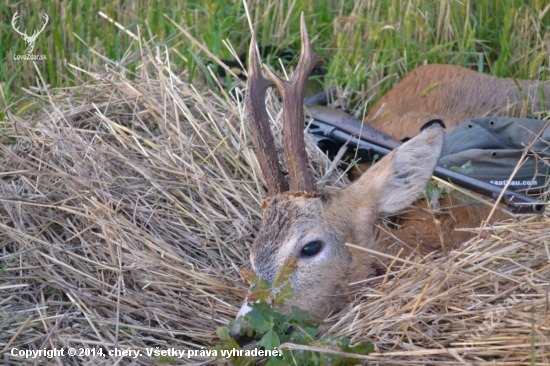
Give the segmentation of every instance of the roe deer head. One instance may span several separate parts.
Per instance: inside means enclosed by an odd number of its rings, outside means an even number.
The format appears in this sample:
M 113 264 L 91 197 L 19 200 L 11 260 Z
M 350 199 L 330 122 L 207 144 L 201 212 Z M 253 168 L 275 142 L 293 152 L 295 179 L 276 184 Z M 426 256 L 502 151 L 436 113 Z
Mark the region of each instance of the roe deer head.
M 309 169 L 303 136 L 304 125 L 303 102 L 305 85 L 311 69 L 322 59 L 311 51 L 303 14 L 301 20 L 301 34 L 302 50 L 297 67 L 289 81 L 285 81 L 266 68 L 269 78 L 264 77 L 259 69 L 253 36 L 249 53 L 248 91 L 246 105 L 253 135 L 256 152 L 268 191 L 269 197 L 265 203 L 261 228 L 252 248 L 250 257 L 253 269 L 260 278 L 272 283 L 285 260 L 290 257 L 297 258 L 297 266 L 289 279 L 295 295 L 285 306 L 297 306 L 319 317 L 324 317 L 334 310 L 339 310 L 349 299 L 351 282 L 377 274 L 380 265 L 375 258 L 360 251 L 351 249 L 344 243 L 352 243 L 376 250 L 387 251 L 379 246 L 378 235 L 375 224 L 381 212 L 396 213 L 412 203 L 424 189 L 431 176 L 442 149 L 443 133 L 442 122 L 438 120 L 428 122 L 419 134 L 385 157 L 354 183 L 342 190 L 327 192 L 317 191 Z M 290 188 L 285 179 L 276 152 L 265 106 L 265 91 L 273 84 L 279 89 L 283 103 L 283 123 L 284 147 L 288 168 Z M 245 303 L 238 315 L 243 315 L 251 308 Z

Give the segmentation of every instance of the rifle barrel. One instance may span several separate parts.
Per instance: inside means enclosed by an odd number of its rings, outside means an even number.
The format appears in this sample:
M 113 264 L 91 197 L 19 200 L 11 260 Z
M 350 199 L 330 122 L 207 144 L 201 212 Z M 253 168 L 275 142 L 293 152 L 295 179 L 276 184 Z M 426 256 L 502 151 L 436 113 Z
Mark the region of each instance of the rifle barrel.
M 308 114 L 312 119 L 310 133 L 321 134 L 342 144 L 351 143 L 369 151 L 371 157 L 375 154 L 386 155 L 403 143 L 398 141 L 340 110 L 320 105 L 307 105 Z M 437 165 L 433 174 L 439 178 L 496 200 L 501 193 L 502 188 L 446 168 Z M 516 213 L 528 213 L 543 214 L 546 206 L 544 202 L 516 192 L 506 190 L 502 196 L 501 202 L 508 206 L 508 211 Z

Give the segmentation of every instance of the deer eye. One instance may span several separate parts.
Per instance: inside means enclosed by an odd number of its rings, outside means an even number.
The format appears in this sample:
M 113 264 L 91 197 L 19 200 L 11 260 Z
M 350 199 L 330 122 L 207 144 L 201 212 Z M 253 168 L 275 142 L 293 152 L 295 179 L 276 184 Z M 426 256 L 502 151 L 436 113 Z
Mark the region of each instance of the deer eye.
M 301 251 L 301 255 L 305 257 L 310 257 L 315 255 L 319 253 L 322 247 L 322 245 L 320 241 L 313 241 L 304 246 Z

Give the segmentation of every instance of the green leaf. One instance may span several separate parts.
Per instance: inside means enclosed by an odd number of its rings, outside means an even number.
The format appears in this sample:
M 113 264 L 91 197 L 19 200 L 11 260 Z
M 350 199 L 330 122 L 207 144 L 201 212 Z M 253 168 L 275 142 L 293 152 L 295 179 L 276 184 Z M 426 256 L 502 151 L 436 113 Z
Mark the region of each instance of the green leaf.
M 287 320 L 290 322 L 321 322 L 321 319 L 315 317 L 295 306 L 292 306 L 291 311 L 291 313 L 287 316 Z
M 250 284 L 250 290 L 246 297 L 246 302 L 254 303 L 258 301 L 266 303 L 271 293 L 271 289 L 269 283 L 257 276 L 254 272 L 250 272 L 244 268 L 239 270 L 239 274 Z
M 264 347 L 264 349 L 268 350 L 272 350 L 276 347 L 280 347 L 280 340 L 278 335 L 272 330 L 270 330 L 265 334 L 259 342 L 258 345 Z
M 349 346 L 350 341 L 348 338 L 344 338 L 339 342 L 344 352 L 363 355 L 367 355 L 372 352 L 374 351 L 374 345 L 371 343 L 359 343 L 356 345 L 352 347 Z M 342 343 L 345 339 L 347 342 L 346 344 Z
M 309 344 L 315 340 L 317 336 L 319 331 L 317 326 L 309 324 L 299 324 L 294 326 L 295 331 L 290 335 L 289 340 L 294 343 L 301 344 Z
M 459 167 L 455 166 L 453 166 L 449 169 L 458 172 L 462 174 L 469 175 L 473 174 L 474 172 L 473 166 L 471 160 L 470 160 L 466 162 L 466 163 Z
M 250 337 L 255 336 L 261 340 L 256 345 L 270 351 L 279 347 L 281 343 L 292 342 L 297 344 L 326 346 L 332 349 L 340 349 L 344 352 L 360 354 L 367 354 L 373 350 L 372 344 L 365 343 L 350 347 L 350 340 L 346 338 L 340 339 L 327 336 L 317 341 L 319 331 L 318 326 L 321 320 L 296 307 L 292 307 L 290 314 L 286 315 L 282 314 L 273 308 L 272 305 L 280 305 L 290 298 L 294 296 L 289 280 L 290 276 L 296 267 L 297 261 L 294 257 L 284 262 L 271 288 L 268 283 L 255 275 L 246 271 L 241 271 L 241 275 L 251 283 L 251 289 L 247 297 L 247 301 L 255 300 L 250 305 L 253 309 L 237 322 L 230 322 L 228 326 L 217 330 L 217 334 L 220 340 L 220 345 L 215 349 L 240 349 L 237 343 L 229 334 L 234 333 L 245 334 Z M 267 358 L 266 363 L 269 366 L 286 365 L 290 364 L 299 365 L 356 365 L 362 360 L 346 357 L 342 357 L 321 352 L 283 350 L 281 356 Z M 232 357 L 229 361 L 236 365 L 247 365 L 254 362 L 250 357 Z
M 278 357 L 270 357 L 267 362 L 266 366 L 292 365 L 297 364 L 297 365 L 301 365 L 308 364 L 305 362 L 299 362 L 300 357 L 296 355 L 298 353 L 296 352 L 292 353 L 288 350 L 284 350 L 282 351 L 283 355 Z
M 230 336 L 230 332 L 228 327 L 220 327 L 216 330 L 216 334 L 220 340 L 227 340 L 231 338 Z M 234 322 L 229 322 L 232 323 Z
M 246 327 L 252 328 L 256 333 L 261 335 L 268 331 L 272 329 L 273 325 L 273 311 L 270 307 L 265 304 L 253 304 L 252 309 L 245 317 L 245 323 Z
M 273 283 L 273 287 L 276 288 L 281 287 L 284 283 L 289 282 L 290 276 L 296 268 L 298 259 L 294 257 L 290 257 L 285 260 L 280 268 L 276 277 Z
M 425 190 L 428 202 L 433 202 L 434 198 L 439 199 L 443 197 L 443 192 L 435 185 L 433 181 L 430 181 L 427 185 Z

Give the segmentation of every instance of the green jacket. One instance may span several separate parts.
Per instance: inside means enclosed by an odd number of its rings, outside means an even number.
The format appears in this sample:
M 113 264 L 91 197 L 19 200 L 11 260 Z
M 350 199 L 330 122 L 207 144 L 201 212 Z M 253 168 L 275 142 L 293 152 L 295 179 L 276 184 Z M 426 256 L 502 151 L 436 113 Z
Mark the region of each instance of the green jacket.
M 455 169 L 459 167 L 459 171 L 476 178 L 500 186 L 505 186 L 510 179 L 509 189 L 515 190 L 526 189 L 541 191 L 545 189 L 550 166 L 549 153 L 550 129 L 545 130 L 532 146 L 516 175 L 512 177 L 511 175 L 525 150 L 545 126 L 547 121 L 528 119 L 497 117 L 471 118 L 446 134 L 442 155 L 439 161 L 439 166 Z

